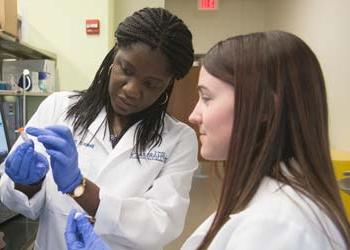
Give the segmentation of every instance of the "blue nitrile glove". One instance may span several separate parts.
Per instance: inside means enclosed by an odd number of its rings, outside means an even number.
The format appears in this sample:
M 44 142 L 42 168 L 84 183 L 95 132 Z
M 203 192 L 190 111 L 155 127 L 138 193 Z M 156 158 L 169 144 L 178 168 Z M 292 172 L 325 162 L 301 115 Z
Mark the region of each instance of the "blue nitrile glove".
M 34 144 L 32 140 L 28 140 L 23 143 L 16 148 L 7 158 L 5 164 L 5 172 L 15 183 L 29 185 L 35 184 L 41 181 L 45 176 L 49 168 L 49 164 L 46 158 L 43 154 L 39 153 L 34 150 Z
M 73 191 L 75 187 L 79 185 L 82 180 L 82 176 L 79 168 L 78 167 L 78 155 L 75 143 L 71 132 L 68 127 L 60 125 L 55 125 L 44 128 L 40 128 L 28 127 L 26 130 L 27 133 L 37 137 L 38 141 L 42 143 L 46 149 L 50 157 L 51 166 L 54 180 L 57 186 L 59 191 L 63 193 L 68 193 Z
M 76 217 L 76 210 L 74 209 L 70 211 L 67 222 L 65 233 L 65 237 L 68 250 L 109 250 L 109 248 L 106 244 L 94 231 L 93 227 L 85 216 L 81 214 Z

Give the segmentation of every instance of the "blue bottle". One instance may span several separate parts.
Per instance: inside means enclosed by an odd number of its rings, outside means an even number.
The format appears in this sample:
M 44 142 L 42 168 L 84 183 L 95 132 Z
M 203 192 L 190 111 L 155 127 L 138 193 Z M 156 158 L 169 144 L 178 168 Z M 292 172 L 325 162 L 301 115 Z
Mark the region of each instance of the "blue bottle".
M 38 72 L 38 81 L 39 79 L 38 83 L 40 91 L 40 92 L 44 93 L 47 92 L 47 88 L 46 81 L 47 76 L 46 72 Z

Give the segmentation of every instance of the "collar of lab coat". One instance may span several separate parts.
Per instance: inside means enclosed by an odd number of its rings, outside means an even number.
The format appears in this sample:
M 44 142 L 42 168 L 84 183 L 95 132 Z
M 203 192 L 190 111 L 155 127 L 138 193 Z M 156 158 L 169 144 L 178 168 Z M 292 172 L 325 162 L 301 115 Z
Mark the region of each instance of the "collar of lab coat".
M 106 116 L 106 112 L 105 108 L 102 108 L 102 109 L 96 118 L 91 124 L 88 129 L 89 134 L 87 139 L 85 139 L 89 141 L 95 134 L 95 140 L 94 138 L 95 143 L 99 143 L 107 152 L 110 152 L 112 149 L 111 143 L 105 138 L 109 138 L 110 134 L 108 129 L 104 126 L 106 126 L 105 121 Z
M 108 158 L 107 162 L 129 150 L 134 147 L 135 143 L 134 142 L 134 136 L 136 131 L 137 125 L 141 122 L 139 121 L 132 126 L 127 130 L 120 140 L 116 145 L 112 151 L 113 152 Z M 169 132 L 169 119 L 171 119 L 167 114 L 164 119 L 164 127 L 163 131 L 162 136 Z M 108 135 L 109 137 L 109 133 L 108 131 Z
M 134 136 L 136 128 L 140 121 L 135 123 L 134 125 L 130 127 L 122 137 L 115 147 L 113 149 L 109 140 L 110 134 L 109 129 L 106 128 L 105 117 L 106 119 L 106 110 L 104 106 L 99 114 L 89 127 L 89 135 L 87 139 L 90 140 L 91 137 L 95 135 L 96 143 L 100 143 L 103 148 L 108 152 L 119 152 L 118 155 L 133 147 L 134 143 Z M 172 119 L 167 113 L 164 118 L 164 126 L 163 135 L 169 131 L 169 119 Z
M 127 130 L 120 140 L 112 150 L 111 143 L 107 140 L 103 140 L 104 132 L 104 128 L 102 129 L 100 128 L 96 135 L 97 140 L 99 140 L 105 147 L 109 147 L 111 151 L 107 151 L 111 153 L 109 153 L 104 165 L 99 171 L 98 176 L 101 176 L 101 173 L 110 167 L 114 166 L 113 162 L 118 158 L 124 156 L 124 153 L 130 153 L 130 151 L 134 146 L 134 136 L 136 131 L 137 125 L 141 121 L 137 122 Z M 164 119 L 164 126 L 163 135 L 168 133 L 170 124 L 171 124 L 170 118 L 167 114 Z M 92 127 L 95 129 L 90 131 L 95 133 L 99 126 L 103 121 L 106 114 L 105 111 L 100 113 L 105 115 L 96 120 L 97 123 Z M 109 139 L 109 131 L 107 128 L 106 135 Z M 96 181 L 100 180 L 97 177 Z M 91 126 L 90 127 L 92 130 Z

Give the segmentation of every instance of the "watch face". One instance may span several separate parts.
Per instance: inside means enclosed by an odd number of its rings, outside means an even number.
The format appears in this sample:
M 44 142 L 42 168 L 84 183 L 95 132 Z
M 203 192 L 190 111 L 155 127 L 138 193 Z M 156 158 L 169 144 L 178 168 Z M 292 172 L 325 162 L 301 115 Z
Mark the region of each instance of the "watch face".
M 74 196 L 77 196 L 78 197 L 82 195 L 84 191 L 84 187 L 81 185 L 79 185 L 74 191 Z

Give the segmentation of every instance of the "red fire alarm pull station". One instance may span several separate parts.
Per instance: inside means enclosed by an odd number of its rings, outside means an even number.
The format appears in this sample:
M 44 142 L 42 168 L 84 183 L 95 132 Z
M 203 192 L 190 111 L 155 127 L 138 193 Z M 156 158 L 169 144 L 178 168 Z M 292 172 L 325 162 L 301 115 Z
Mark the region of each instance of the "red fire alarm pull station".
M 198 9 L 201 10 L 217 10 L 218 8 L 218 1 L 220 0 L 198 0 Z
M 100 23 L 98 19 L 90 19 L 86 20 L 86 33 L 89 34 L 99 34 L 100 32 Z

